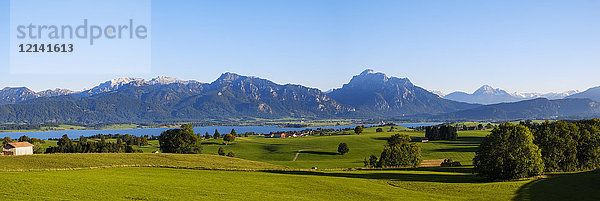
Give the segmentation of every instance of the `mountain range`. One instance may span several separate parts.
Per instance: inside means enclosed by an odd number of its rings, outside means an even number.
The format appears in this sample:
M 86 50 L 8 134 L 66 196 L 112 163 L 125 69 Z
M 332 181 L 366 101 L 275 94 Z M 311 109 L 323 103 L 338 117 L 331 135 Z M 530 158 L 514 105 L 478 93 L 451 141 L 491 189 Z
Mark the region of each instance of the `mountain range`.
M 204 83 L 192 80 L 186 81 L 168 77 L 159 77 L 149 80 L 138 78 L 119 78 L 102 83 L 95 87 L 77 92 L 59 89 L 35 92 L 24 87 L 16 88 L 5 88 L 0 91 L 0 123 L 77 122 L 91 124 L 97 123 L 209 121 L 220 121 L 262 118 L 270 119 L 279 118 L 349 118 L 372 119 L 433 119 L 445 121 L 458 120 L 493 120 L 579 118 L 599 116 L 600 112 L 599 106 L 600 88 L 568 96 L 564 99 L 555 100 L 547 95 L 531 94 L 520 96 L 487 86 L 483 86 L 472 94 L 456 93 L 441 96 L 415 85 L 407 78 L 390 77 L 382 73 L 371 70 L 365 70 L 340 88 L 325 92 L 318 89 L 292 84 L 278 84 L 266 79 L 229 73 L 224 73 L 212 83 Z
M 484 85 L 471 94 L 463 92 L 455 92 L 442 96 L 446 99 L 462 102 L 480 104 L 489 104 L 506 103 L 515 102 L 540 98 L 545 98 L 551 100 L 562 99 L 568 96 L 579 93 L 579 92 L 575 90 L 559 93 L 548 93 L 544 94 L 540 93 L 509 93 L 504 90 L 498 88 L 494 88 L 488 85 Z

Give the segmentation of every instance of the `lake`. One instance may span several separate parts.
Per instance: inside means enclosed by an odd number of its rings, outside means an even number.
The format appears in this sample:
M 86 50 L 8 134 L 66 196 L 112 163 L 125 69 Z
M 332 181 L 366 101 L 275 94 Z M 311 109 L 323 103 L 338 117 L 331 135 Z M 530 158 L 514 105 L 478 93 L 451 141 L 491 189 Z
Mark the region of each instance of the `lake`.
M 145 129 L 119 129 L 97 130 L 73 130 L 51 131 L 29 132 L 14 132 L 0 133 L 0 136 L 15 139 L 25 135 L 32 138 L 44 139 L 55 138 L 59 138 L 66 133 L 71 138 L 77 138 L 80 136 L 90 136 L 98 134 L 126 134 L 138 136 L 146 135 L 150 136 L 154 135 L 158 136 L 164 131 L 170 128 L 147 128 Z M 348 125 L 346 126 L 330 126 L 318 127 L 296 128 L 283 128 L 275 126 L 221 126 L 199 127 L 195 127 L 194 131 L 203 135 L 207 132 L 212 135 L 216 129 L 222 134 L 231 132 L 234 128 L 238 134 L 249 132 L 253 132 L 258 134 L 263 133 L 267 133 L 281 131 L 297 131 L 307 129 L 315 129 L 319 128 L 328 129 L 336 129 L 353 128 L 358 125 Z M 405 123 L 403 124 L 397 124 L 397 125 L 410 128 L 425 126 L 437 125 L 441 123 Z M 365 125 L 366 126 L 376 126 L 377 124 Z

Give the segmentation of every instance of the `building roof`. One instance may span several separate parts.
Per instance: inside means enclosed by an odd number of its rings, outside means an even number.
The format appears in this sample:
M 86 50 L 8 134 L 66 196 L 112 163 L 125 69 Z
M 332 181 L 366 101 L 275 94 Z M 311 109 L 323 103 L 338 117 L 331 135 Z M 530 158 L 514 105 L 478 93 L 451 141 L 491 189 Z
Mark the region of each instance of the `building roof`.
M 33 145 L 28 142 L 13 142 L 11 143 L 6 144 L 9 145 L 15 148 L 26 147 L 31 147 L 35 145 Z

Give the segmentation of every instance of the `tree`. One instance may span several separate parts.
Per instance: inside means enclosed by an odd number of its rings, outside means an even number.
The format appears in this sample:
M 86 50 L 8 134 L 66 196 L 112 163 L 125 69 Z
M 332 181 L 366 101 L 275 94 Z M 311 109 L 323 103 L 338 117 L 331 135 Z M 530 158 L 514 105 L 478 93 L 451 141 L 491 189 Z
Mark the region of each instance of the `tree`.
M 205 139 L 210 139 L 211 137 L 209 133 L 207 131 L 204 136 Z
M 357 134 L 361 134 L 362 133 L 364 129 L 363 126 L 356 126 L 354 130 L 355 133 Z
M 225 155 L 225 151 L 223 147 L 219 147 L 218 151 L 218 155 L 224 156 Z
M 376 132 L 383 132 L 383 129 L 382 128 L 378 128 L 377 127 Z
M 2 145 L 6 145 L 7 143 L 11 143 L 12 141 L 13 140 L 9 137 L 4 137 L 2 143 Z
M 235 157 L 235 153 L 233 152 L 228 152 L 226 156 L 231 157 Z
M 236 136 L 237 134 L 235 130 L 236 129 L 232 129 L 230 133 L 231 135 Z
M 83 142 L 87 142 L 87 138 L 82 135 L 79 137 L 79 143 Z
M 215 131 L 213 135 L 213 138 L 216 139 L 220 138 L 220 134 L 218 130 L 216 128 Z
M 34 145 L 33 148 L 34 155 L 35 154 L 40 154 L 44 153 L 44 150 L 40 142 L 36 142 L 32 145 Z
M 148 138 L 147 136 L 142 136 L 140 139 L 140 146 L 147 146 L 149 145 Z
M 486 126 L 486 129 L 492 129 L 494 126 L 490 123 L 489 122 Z
M 492 131 L 491 134 L 484 138 L 473 160 L 474 166 L 474 172 L 483 177 L 490 179 L 500 179 L 505 180 L 532 177 L 542 174 L 544 169 L 544 164 L 541 155 L 541 151 L 538 146 L 533 143 L 534 138 L 530 130 L 526 127 L 522 125 L 514 125 L 510 123 L 504 123 Z
M 484 127 L 482 124 L 478 124 L 477 129 L 479 130 L 483 130 L 483 126 Z
M 535 137 L 534 142 L 540 148 L 546 171 L 552 172 L 563 171 L 574 171 L 578 169 L 577 148 L 578 142 L 573 138 L 579 136 L 579 128 L 574 124 L 570 124 L 563 121 L 558 121 L 555 123 L 550 124 L 548 123 L 544 123 L 536 128 L 533 133 Z
M 458 136 L 457 132 L 456 127 L 455 127 L 448 125 L 443 125 L 441 126 L 432 126 L 426 127 L 426 132 L 425 136 L 431 141 L 442 140 L 456 140 Z
M 365 167 L 371 168 L 376 167 L 377 167 L 377 162 L 378 164 L 377 159 L 378 161 L 377 156 L 373 155 L 370 155 L 369 159 L 367 161 L 366 157 L 364 161 Z
M 198 135 L 195 134 L 193 130 L 193 126 L 187 124 L 183 124 L 180 129 L 170 129 L 163 132 L 161 134 L 159 137 L 160 150 L 164 153 L 171 153 L 192 154 L 196 154 L 201 152 L 202 148 L 201 143 L 201 139 L 198 138 Z
M 418 167 L 421 163 L 422 159 L 421 158 L 421 148 L 419 144 L 415 143 L 402 143 L 404 144 L 399 144 L 391 146 L 387 145 L 384 148 L 383 152 L 382 152 L 378 162 L 378 167 Z
M 411 140 L 410 137 L 411 136 L 405 135 L 396 134 L 387 139 L 388 146 L 392 146 L 404 144 L 410 143 Z
M 230 143 L 234 141 L 235 140 L 235 136 L 231 134 L 226 134 L 223 138 L 223 139 L 225 142 Z
M 21 136 L 18 140 L 18 142 L 29 142 L 31 140 L 28 136 L 25 135 Z
M 340 143 L 338 146 L 338 153 L 342 155 L 343 155 L 349 152 L 349 148 L 347 143 Z

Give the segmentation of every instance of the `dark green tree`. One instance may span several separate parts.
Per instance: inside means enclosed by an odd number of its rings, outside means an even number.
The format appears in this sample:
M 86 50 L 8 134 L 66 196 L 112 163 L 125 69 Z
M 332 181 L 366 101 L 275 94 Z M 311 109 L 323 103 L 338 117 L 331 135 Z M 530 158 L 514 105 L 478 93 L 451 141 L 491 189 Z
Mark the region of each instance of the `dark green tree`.
M 347 143 L 340 143 L 338 146 L 338 153 L 342 155 L 343 155 L 349 152 L 349 148 Z
M 377 163 L 377 167 L 418 167 L 422 161 L 421 156 L 421 149 L 419 144 L 415 143 L 410 143 L 410 136 L 406 135 L 396 134 L 389 138 L 379 159 Z
M 237 134 L 235 130 L 236 129 L 232 129 L 230 133 L 231 135 L 236 136 Z
M 392 146 L 404 144 L 410 143 L 411 139 L 410 140 L 410 136 L 406 135 L 396 134 L 387 139 L 387 142 L 388 146 Z
M 534 137 L 528 128 L 522 125 L 514 125 L 510 123 L 504 123 L 492 131 L 491 134 L 484 138 L 473 160 L 474 166 L 474 172 L 483 177 L 490 179 L 497 179 L 506 180 L 524 178 L 536 176 L 542 174 L 544 170 L 544 165 L 539 147 L 533 143 Z
M 216 139 L 220 138 L 221 136 L 218 130 L 216 128 L 215 131 L 213 135 L 213 138 Z
M 32 139 L 28 137 L 29 136 L 24 135 L 20 137 L 19 136 L 18 142 L 28 142 Z
M 228 144 L 234 141 L 235 140 L 235 136 L 231 134 L 227 134 L 223 137 L 223 141 L 224 141 Z
M 378 163 L 378 167 L 418 167 L 421 163 L 422 159 L 421 158 L 421 148 L 419 144 L 415 143 L 402 143 L 404 144 L 399 144 L 391 146 L 387 145 L 385 146 L 383 151 L 379 159 Z
M 376 167 L 377 167 L 378 160 L 377 156 L 373 155 L 370 155 L 369 159 L 367 160 L 365 157 L 364 162 L 365 167 L 371 168 Z
M 6 145 L 7 143 L 11 143 L 12 141 L 13 140 L 9 137 L 4 137 L 2 141 L 2 145 Z
M 207 131 L 204 136 L 205 139 L 210 139 L 211 137 L 209 133 Z
M 356 126 L 354 130 L 355 133 L 357 134 L 361 134 L 363 132 L 364 128 L 363 126 Z
M 183 124 L 180 129 L 170 129 L 163 132 L 161 134 L 159 137 L 160 150 L 164 153 L 173 153 L 190 154 L 194 154 L 201 153 L 202 148 L 201 143 L 201 138 L 200 140 L 193 130 L 193 126 L 187 124 Z
M 534 134 L 535 138 L 534 142 L 540 148 L 546 171 L 552 172 L 565 171 L 574 171 L 578 169 L 577 148 L 578 143 L 576 139 L 579 135 L 579 128 L 574 124 L 569 124 L 563 121 L 559 121 L 551 124 L 545 123 L 536 127 Z

